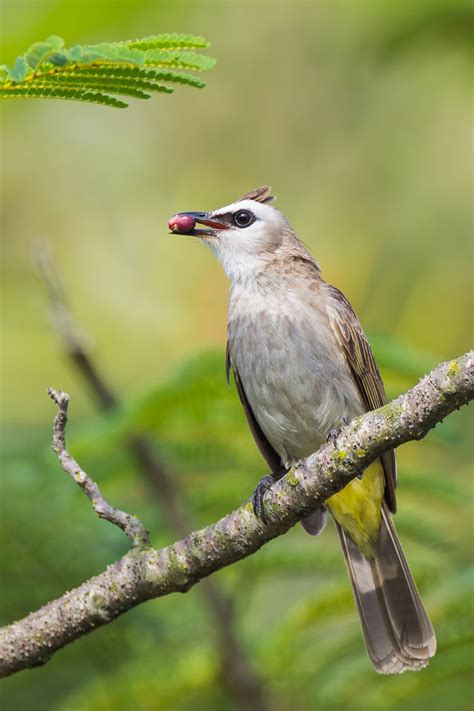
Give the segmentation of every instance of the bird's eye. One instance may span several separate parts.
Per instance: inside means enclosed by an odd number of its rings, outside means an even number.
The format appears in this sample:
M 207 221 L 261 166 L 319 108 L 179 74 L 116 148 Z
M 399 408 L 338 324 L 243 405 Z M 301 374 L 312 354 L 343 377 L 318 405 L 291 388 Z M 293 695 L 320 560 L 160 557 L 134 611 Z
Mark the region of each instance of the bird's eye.
M 244 210 L 240 210 L 233 215 L 233 221 L 236 226 L 240 228 L 244 228 L 249 226 L 254 222 L 255 218 L 251 211 Z

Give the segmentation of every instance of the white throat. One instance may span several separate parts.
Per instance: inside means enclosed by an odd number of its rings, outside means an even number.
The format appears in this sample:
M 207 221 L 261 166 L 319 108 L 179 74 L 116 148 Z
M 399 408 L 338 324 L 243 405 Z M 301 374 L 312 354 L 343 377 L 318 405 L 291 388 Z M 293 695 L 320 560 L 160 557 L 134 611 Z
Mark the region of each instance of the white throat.
M 230 240 L 226 243 L 222 243 L 226 236 L 222 236 L 216 239 L 211 237 L 205 240 L 206 244 L 213 252 L 221 264 L 225 272 L 233 285 L 238 283 L 242 284 L 256 278 L 265 269 L 267 262 L 262 256 L 251 254 L 242 249 L 241 245 L 237 244 Z

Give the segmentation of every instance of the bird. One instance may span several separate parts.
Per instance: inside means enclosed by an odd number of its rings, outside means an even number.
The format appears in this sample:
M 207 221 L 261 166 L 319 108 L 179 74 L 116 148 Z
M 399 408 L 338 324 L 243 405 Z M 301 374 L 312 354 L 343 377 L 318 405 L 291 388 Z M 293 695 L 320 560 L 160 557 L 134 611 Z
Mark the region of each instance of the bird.
M 224 207 L 208 212 L 184 212 L 175 214 L 167 223 L 171 232 L 198 236 L 214 253 L 231 281 L 228 312 L 226 365 L 227 377 L 232 372 L 251 432 L 270 471 L 258 484 L 253 495 L 254 512 L 265 521 L 264 492 L 298 463 L 340 432 L 341 426 L 362 413 L 383 406 L 387 400 L 383 382 L 370 345 L 355 312 L 342 292 L 322 278 L 320 266 L 299 238 L 281 211 L 274 207 L 271 188 L 263 185 Z M 391 515 L 396 513 L 396 457 L 390 450 L 369 466 L 360 477 L 353 479 L 344 489 L 327 499 L 324 505 L 301 522 L 310 535 L 319 535 L 325 527 L 328 511 L 335 521 L 361 623 L 366 649 L 375 670 L 381 674 L 395 674 L 425 668 L 436 650 L 436 637 L 404 555 Z

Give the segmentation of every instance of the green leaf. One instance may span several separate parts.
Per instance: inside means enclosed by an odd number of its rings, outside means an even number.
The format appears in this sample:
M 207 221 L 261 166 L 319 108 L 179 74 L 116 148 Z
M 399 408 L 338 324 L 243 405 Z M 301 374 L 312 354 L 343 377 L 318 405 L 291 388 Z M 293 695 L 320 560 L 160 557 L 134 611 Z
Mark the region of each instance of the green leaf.
M 65 70 L 62 75 L 70 75 L 88 77 L 108 76 L 119 77 L 136 77 L 139 79 L 148 80 L 155 79 L 164 82 L 177 83 L 192 86 L 198 88 L 202 88 L 206 85 L 201 79 L 188 73 L 163 70 L 156 70 L 147 68 L 124 66 L 108 66 L 103 65 L 95 67 L 76 67 L 70 70 Z
M 65 54 L 61 54 L 57 53 L 59 54 L 55 54 L 48 58 L 48 61 L 53 64 L 53 65 L 62 67 L 66 65 L 68 61 L 68 59 L 66 55 Z
M 9 76 L 14 82 L 19 83 L 23 81 L 25 77 L 27 69 L 26 61 L 24 57 L 21 56 L 16 59 L 13 69 L 7 67 L 7 72 Z
M 99 60 L 110 62 L 122 62 L 134 64 L 144 64 L 144 52 L 130 48 L 122 43 L 101 43 L 96 45 L 76 45 L 66 52 L 66 56 L 72 61 L 89 63 Z
M 59 50 L 63 49 L 64 45 L 64 40 L 60 36 L 54 35 L 50 35 L 45 41 L 45 43 L 49 45 L 52 49 Z
M 179 84 L 202 88 L 205 83 L 191 74 L 173 69 L 208 70 L 214 66 L 215 59 L 194 51 L 208 46 L 208 42 L 202 37 L 175 33 L 151 36 L 142 39 L 86 45 L 76 45 L 69 49 L 65 48 L 63 38 L 51 34 L 45 41 L 34 43 L 23 56 L 17 58 L 13 69 L 6 65 L 0 66 L 0 98 L 30 97 L 41 98 L 65 98 L 104 104 L 118 108 L 128 105 L 106 94 L 114 93 L 141 99 L 151 98 L 149 92 L 172 93 L 173 89 L 165 84 Z
M 91 90 L 100 90 L 100 87 L 113 87 L 113 89 L 105 89 L 118 93 L 122 93 L 119 89 L 143 89 L 151 91 L 157 91 L 165 93 L 173 93 L 173 89 L 162 84 L 137 78 L 131 78 L 109 75 L 110 76 L 98 74 L 97 76 L 88 76 L 87 83 Z M 83 77 L 72 74 L 62 75 L 53 75 L 44 79 L 43 84 L 55 86 L 59 85 L 64 86 L 68 85 L 79 87 L 83 85 Z
M 201 55 L 194 52 L 183 52 L 172 50 L 149 50 L 145 52 L 145 64 L 164 66 L 171 66 L 202 71 L 207 71 L 214 67 L 215 63 L 215 59 L 206 55 Z
M 24 85 L 23 84 L 12 88 L 12 90 L 3 94 L 2 98 L 60 98 L 101 104 L 118 108 L 125 108 L 129 105 L 113 97 L 102 94 L 98 92 L 92 92 L 78 88 Z M 146 95 L 142 98 L 149 98 Z
M 143 50 L 158 49 L 164 49 L 185 48 L 189 49 L 200 48 L 207 48 L 210 44 L 204 37 L 184 34 L 171 33 L 152 36 L 137 40 L 126 42 L 127 46 Z
M 60 37 L 53 35 L 43 42 L 38 42 L 32 45 L 27 51 L 25 55 L 25 59 L 28 66 L 34 69 L 44 61 L 48 56 L 52 56 L 64 47 L 64 41 Z
M 186 85 L 193 86 L 197 88 L 203 88 L 206 84 L 200 79 L 190 74 L 182 72 L 162 71 L 151 71 L 155 75 L 154 78 L 162 81 L 169 82 L 178 83 Z
M 129 86 L 121 84 L 118 82 L 101 82 L 96 85 L 88 88 L 92 92 L 117 94 L 142 99 L 147 99 L 151 98 L 150 94 L 135 86 Z M 44 83 L 41 88 L 49 89 L 61 88 L 65 90 L 75 91 L 82 90 L 80 83 L 73 82 L 62 81 L 55 83 Z M 166 87 L 160 88 L 157 84 L 156 88 L 148 89 L 151 91 L 159 91 L 164 89 L 167 92 Z

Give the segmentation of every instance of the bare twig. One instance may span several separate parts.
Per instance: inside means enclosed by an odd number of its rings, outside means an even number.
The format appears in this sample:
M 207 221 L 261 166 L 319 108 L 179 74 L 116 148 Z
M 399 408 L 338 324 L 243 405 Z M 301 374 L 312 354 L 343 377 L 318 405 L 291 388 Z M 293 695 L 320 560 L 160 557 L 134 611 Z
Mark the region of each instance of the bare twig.
M 53 388 L 49 388 L 48 393 L 53 401 L 57 404 L 58 409 L 53 424 L 52 448 L 65 472 L 69 474 L 89 499 L 97 515 L 120 528 L 127 536 L 135 547 L 150 547 L 149 534 L 137 517 L 115 508 L 106 501 L 98 486 L 79 465 L 66 448 L 65 432 L 69 402 L 69 395 L 63 391 L 58 392 Z
M 408 392 L 381 408 L 356 418 L 340 432 L 335 446 L 327 443 L 275 484 L 265 497 L 268 525 L 255 517 L 250 504 L 246 504 L 214 524 L 193 533 L 163 550 L 146 549 L 129 553 L 101 574 L 21 620 L 0 630 L 0 675 L 6 676 L 16 671 L 44 663 L 59 649 L 101 625 L 105 624 L 144 601 L 177 592 L 185 592 L 206 576 L 255 552 L 266 543 L 282 534 L 331 496 L 339 491 L 381 454 L 408 441 L 422 439 L 439 421 L 474 398 L 474 351 L 455 360 L 440 365 Z

